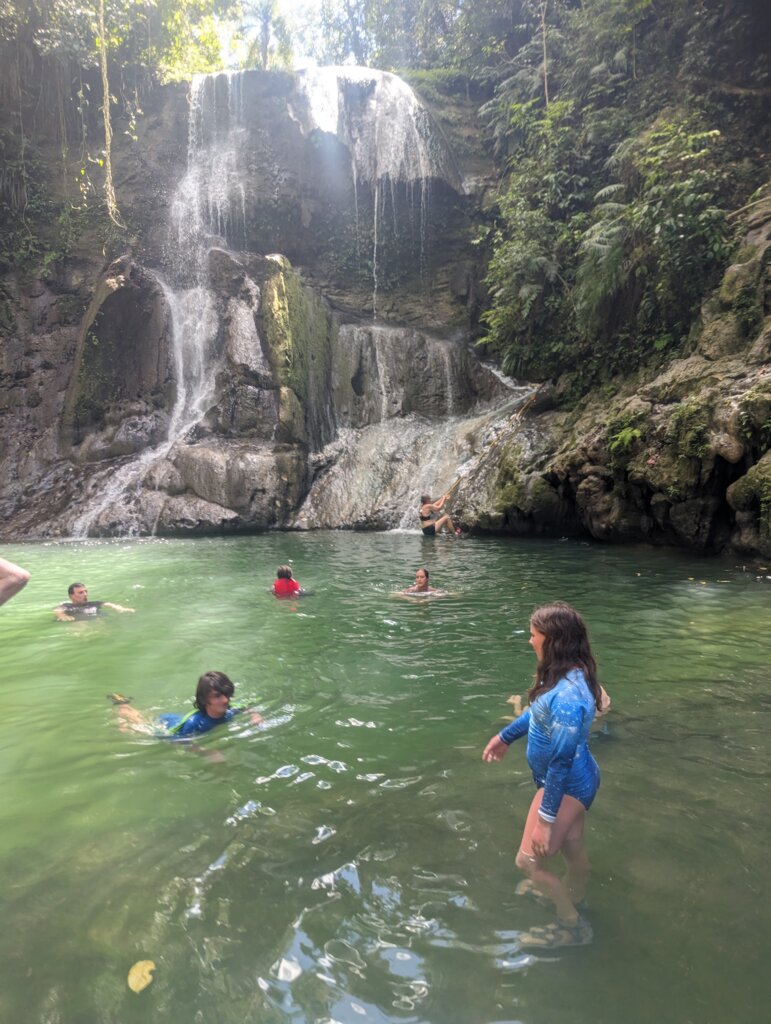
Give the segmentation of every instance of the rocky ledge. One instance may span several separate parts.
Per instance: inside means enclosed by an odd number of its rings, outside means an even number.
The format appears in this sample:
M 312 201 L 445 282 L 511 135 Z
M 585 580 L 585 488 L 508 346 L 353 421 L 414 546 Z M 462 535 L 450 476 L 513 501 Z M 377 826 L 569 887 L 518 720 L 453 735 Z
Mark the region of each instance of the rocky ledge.
M 614 395 L 591 394 L 572 410 L 554 409 L 553 390 L 545 389 L 529 413 L 504 425 L 495 440 L 496 458 L 482 460 L 465 481 L 457 504 L 470 528 L 508 533 L 567 533 L 588 535 L 603 541 L 673 544 L 711 552 L 728 550 L 771 558 L 771 273 L 771 197 L 750 209 L 746 234 L 735 263 L 728 268 L 719 288 L 704 302 L 689 354 L 640 379 L 624 383 Z

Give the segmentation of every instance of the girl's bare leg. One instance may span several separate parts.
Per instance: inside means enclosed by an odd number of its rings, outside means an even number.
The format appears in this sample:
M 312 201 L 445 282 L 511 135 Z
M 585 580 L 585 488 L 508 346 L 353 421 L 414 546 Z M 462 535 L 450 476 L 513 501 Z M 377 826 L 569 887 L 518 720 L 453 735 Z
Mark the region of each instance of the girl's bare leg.
M 435 521 L 435 527 L 437 534 L 442 528 L 453 535 L 455 531 L 454 525 L 449 515 L 445 514 Z
M 590 872 L 590 864 L 583 840 L 585 813 L 577 819 L 564 838 L 560 851 L 565 861 L 567 869 L 565 878 L 565 882 L 574 905 L 585 899 Z
M 579 918 L 569 885 L 546 869 L 547 858 L 538 857 L 532 852 L 531 837 L 537 821 L 544 790 L 539 789 L 532 801 L 516 860 L 517 867 L 530 878 L 536 888 L 554 901 L 559 919 L 571 926 L 575 925 Z M 560 851 L 567 838 L 572 853 L 576 853 L 575 842 L 581 842 L 585 809 L 579 801 L 566 795 L 562 800 L 556 819 L 552 827 L 549 857 Z M 578 860 L 576 860 L 577 878 L 580 874 Z M 576 838 L 568 839 L 569 835 Z

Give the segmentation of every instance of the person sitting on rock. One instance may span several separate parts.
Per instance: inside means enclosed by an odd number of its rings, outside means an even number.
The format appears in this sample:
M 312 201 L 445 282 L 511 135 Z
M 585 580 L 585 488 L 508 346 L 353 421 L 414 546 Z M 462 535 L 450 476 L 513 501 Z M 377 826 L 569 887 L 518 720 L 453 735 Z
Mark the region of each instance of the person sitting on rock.
M 78 621 L 92 619 L 100 615 L 103 608 L 108 609 L 122 613 L 126 612 L 133 613 L 135 609 L 124 607 L 118 604 L 102 601 L 88 601 L 88 591 L 84 584 L 75 581 L 68 588 L 69 601 L 61 603 L 54 608 L 54 616 L 61 621 Z

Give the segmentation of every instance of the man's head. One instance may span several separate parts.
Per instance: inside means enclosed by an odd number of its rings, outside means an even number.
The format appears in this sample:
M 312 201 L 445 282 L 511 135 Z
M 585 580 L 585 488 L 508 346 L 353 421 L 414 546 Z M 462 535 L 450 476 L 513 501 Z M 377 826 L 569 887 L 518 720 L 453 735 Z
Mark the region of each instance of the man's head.
M 71 584 L 68 588 L 68 594 L 72 603 L 77 604 L 85 604 L 88 600 L 88 591 L 84 584 L 77 582 Z

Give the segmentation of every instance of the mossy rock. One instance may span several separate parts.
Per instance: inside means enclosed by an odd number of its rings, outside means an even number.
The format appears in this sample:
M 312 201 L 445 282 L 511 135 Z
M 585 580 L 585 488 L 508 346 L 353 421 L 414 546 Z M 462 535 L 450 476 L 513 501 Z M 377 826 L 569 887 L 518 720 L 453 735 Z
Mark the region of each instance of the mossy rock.
M 701 462 L 694 458 L 684 458 L 671 448 L 665 448 L 650 465 L 646 462 L 645 467 L 639 466 L 638 478 L 646 483 L 652 491 L 663 493 L 671 502 L 681 502 L 692 496 L 699 486 L 701 474 Z
M 515 509 L 523 512 L 527 505 L 528 497 L 526 481 L 521 469 L 522 451 L 519 445 L 512 444 L 503 447 L 498 464 L 498 472 L 494 486 L 494 506 L 497 513 L 504 513 Z
M 729 309 L 739 298 L 741 294 L 757 290 L 759 283 L 762 261 L 759 256 L 750 261 L 730 266 L 725 273 L 719 289 L 719 298 L 724 308 Z
M 327 397 L 331 388 L 332 347 L 336 333 L 336 327 L 329 308 L 316 292 L 305 286 L 284 256 L 270 256 L 267 261 L 267 275 L 262 286 L 260 309 L 262 336 L 266 344 L 274 378 L 280 386 L 282 396 L 280 418 L 290 438 L 306 441 L 315 447 L 328 443 L 334 434 L 333 425 L 326 420 Z M 305 415 L 305 427 L 300 431 L 293 401 L 298 402 Z M 294 401 L 289 397 L 289 390 L 294 394 Z
M 739 404 L 739 421 L 742 436 L 751 444 L 767 449 L 771 443 L 771 379 L 757 385 L 745 393 L 742 397 Z
M 305 421 L 303 408 L 295 392 L 290 387 L 280 387 L 279 392 L 279 418 L 276 439 L 279 443 L 291 444 L 296 443 L 307 443 L 307 438 L 305 427 Z
M 760 537 L 767 541 L 771 539 L 771 451 L 769 451 L 742 477 L 729 486 L 726 493 L 727 502 L 735 511 L 752 513 L 756 519 L 756 525 Z
M 701 353 L 711 360 L 715 360 L 725 356 L 736 354 L 745 346 L 745 331 L 737 315 L 733 313 L 727 313 L 717 318 L 706 325 L 701 335 L 698 346 Z
M 709 430 L 712 419 L 714 400 L 709 395 L 704 399 L 691 398 L 675 406 L 670 416 L 666 429 L 665 440 L 674 450 L 678 457 L 688 459 L 703 459 L 709 455 Z

